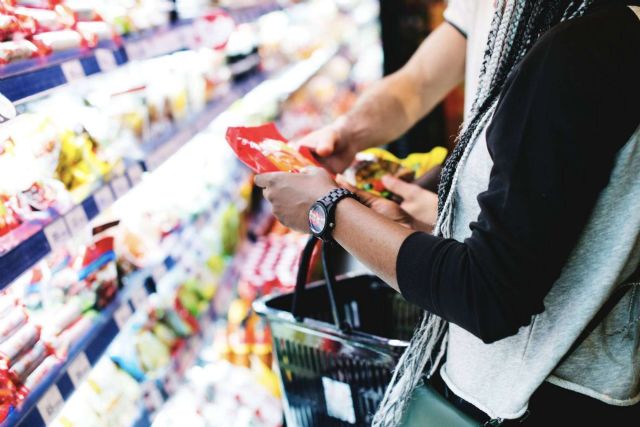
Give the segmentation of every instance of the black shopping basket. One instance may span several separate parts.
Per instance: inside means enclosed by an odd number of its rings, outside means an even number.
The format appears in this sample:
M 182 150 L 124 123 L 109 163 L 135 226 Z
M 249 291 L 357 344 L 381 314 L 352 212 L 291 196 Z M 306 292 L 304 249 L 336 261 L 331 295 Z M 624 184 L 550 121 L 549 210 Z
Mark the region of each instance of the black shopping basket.
M 303 252 L 294 293 L 262 298 L 254 303 L 255 311 L 266 318 L 271 328 L 279 374 L 284 394 L 285 417 L 288 427 L 370 426 L 374 413 L 381 401 L 393 369 L 406 346 L 421 313 L 420 309 L 410 304 L 375 276 L 367 275 L 341 277 L 336 283 L 329 271 L 326 244 L 321 251 L 325 280 L 306 285 L 308 268 L 316 240 L 311 237 Z

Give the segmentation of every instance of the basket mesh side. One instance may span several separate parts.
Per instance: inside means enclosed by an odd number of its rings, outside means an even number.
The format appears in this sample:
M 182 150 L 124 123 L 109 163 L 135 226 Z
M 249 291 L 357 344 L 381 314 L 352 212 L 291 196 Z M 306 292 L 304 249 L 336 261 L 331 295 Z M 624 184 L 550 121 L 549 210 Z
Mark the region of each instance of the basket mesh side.
M 374 363 L 369 360 L 335 353 L 282 338 L 276 338 L 276 352 L 278 357 L 282 379 L 289 408 L 289 415 L 294 420 L 287 420 L 292 427 L 369 426 L 373 415 L 382 398 L 386 385 L 390 381 L 391 367 Z M 355 424 L 329 416 L 325 396 L 325 390 L 322 377 L 349 385 L 355 420 Z

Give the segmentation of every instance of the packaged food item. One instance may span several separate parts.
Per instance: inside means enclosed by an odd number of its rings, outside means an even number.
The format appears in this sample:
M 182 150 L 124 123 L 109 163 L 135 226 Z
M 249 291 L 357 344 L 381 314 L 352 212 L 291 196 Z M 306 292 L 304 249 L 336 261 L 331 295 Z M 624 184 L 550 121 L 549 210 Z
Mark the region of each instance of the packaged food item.
M 388 151 L 378 148 L 368 149 L 356 154 L 354 163 L 344 172 L 344 176 L 347 181 L 358 188 L 386 198 L 398 198 L 386 189 L 381 181 L 383 176 L 390 175 L 407 182 L 411 182 L 442 162 L 446 159 L 447 149 L 440 147 L 436 147 L 427 153 L 413 153 L 405 159 L 399 159 Z
M 24 382 L 20 387 L 18 391 L 18 397 L 21 401 L 46 378 L 61 362 L 55 355 L 49 355 L 36 367 L 30 375 L 28 375 Z
M 40 338 L 40 327 L 29 323 L 21 327 L 9 338 L 0 344 L 0 361 L 8 367 L 15 363 L 19 357 L 30 350 Z
M 53 354 L 51 348 L 42 341 L 38 341 L 34 346 L 9 368 L 9 375 L 16 384 L 22 384 L 26 379 L 44 360 L 49 354 Z
M 230 127 L 226 134 L 226 140 L 241 161 L 255 172 L 259 173 L 280 171 L 293 172 L 299 172 L 306 167 L 319 165 L 307 147 L 293 148 L 279 132 L 274 123 L 254 127 Z
M 15 8 L 13 12 L 22 24 L 21 27 L 23 28 L 30 26 L 29 21 L 33 21 L 35 23 L 36 27 L 34 32 L 44 32 L 64 30 L 73 26 L 75 22 L 74 15 L 61 6 L 58 6 L 53 10 L 37 8 L 21 7 Z
M 31 41 L 24 40 L 8 41 L 0 42 L 0 65 L 6 64 L 20 60 L 38 57 L 39 52 L 38 49 Z
M 18 306 L 14 306 L 14 308 L 10 309 L 7 314 L 3 314 L 0 320 L 0 343 L 5 341 L 11 337 L 20 327 L 27 323 L 28 317 L 26 312 L 23 307 Z
M 47 54 L 60 51 L 76 48 L 80 48 L 86 46 L 85 41 L 79 32 L 72 30 L 62 30 L 58 31 L 55 31 L 40 33 L 33 36 L 33 41 L 39 49 Z

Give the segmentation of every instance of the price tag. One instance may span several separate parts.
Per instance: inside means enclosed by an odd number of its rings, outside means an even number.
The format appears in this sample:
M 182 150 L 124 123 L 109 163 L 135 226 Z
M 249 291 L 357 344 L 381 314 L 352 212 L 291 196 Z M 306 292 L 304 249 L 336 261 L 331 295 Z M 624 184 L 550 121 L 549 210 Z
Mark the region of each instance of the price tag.
M 47 425 L 51 424 L 57 413 L 61 410 L 64 405 L 64 400 L 57 386 L 56 385 L 52 385 L 37 403 L 37 408 L 42 418 Z
M 88 223 L 88 219 L 82 205 L 78 205 L 69 212 L 64 216 L 66 222 L 69 230 L 73 233 L 82 230 L 86 229 Z
M 56 249 L 62 245 L 70 238 L 70 234 L 66 224 L 63 218 L 59 218 L 44 228 L 44 232 L 48 242 L 52 250 Z
M 102 212 L 109 208 L 114 201 L 114 196 L 112 191 L 109 185 L 105 185 L 95 192 L 93 197 L 99 212 Z
M 79 60 L 74 60 L 65 62 L 60 66 L 67 82 L 72 82 L 84 78 L 85 76 L 84 67 L 83 69 L 82 65 Z
M 130 308 L 129 304 L 125 302 L 114 312 L 114 319 L 119 329 L 122 330 L 124 326 L 130 318 L 132 314 L 131 308 Z
M 132 186 L 134 186 L 138 184 L 142 179 L 143 171 L 142 166 L 138 163 L 137 162 L 131 166 L 127 171 L 127 173 L 131 182 Z
M 90 363 L 85 354 L 86 353 L 81 352 L 69 366 L 67 370 L 67 373 L 72 383 L 76 389 L 79 387 L 90 372 L 92 368 Z
M 123 175 L 124 176 L 119 176 L 113 179 L 111 183 L 111 187 L 116 198 L 120 198 L 124 196 L 128 192 L 130 188 L 129 183 L 127 177 Z
M 94 52 L 97 62 L 101 71 L 108 71 L 113 69 L 117 67 L 117 63 L 114 56 L 113 52 L 107 49 L 96 49 Z
M 147 293 L 144 287 L 142 286 L 141 286 L 137 288 L 132 292 L 131 300 L 136 311 L 137 310 L 141 310 L 144 305 L 146 304 L 147 298 Z
M 158 284 L 165 275 L 166 273 L 166 268 L 162 262 L 161 264 L 159 264 L 153 269 L 152 273 L 152 277 L 155 283 Z
M 158 409 L 163 405 L 163 399 L 161 393 L 153 382 L 147 382 L 143 384 L 142 391 L 143 399 L 145 406 L 150 412 L 154 412 Z

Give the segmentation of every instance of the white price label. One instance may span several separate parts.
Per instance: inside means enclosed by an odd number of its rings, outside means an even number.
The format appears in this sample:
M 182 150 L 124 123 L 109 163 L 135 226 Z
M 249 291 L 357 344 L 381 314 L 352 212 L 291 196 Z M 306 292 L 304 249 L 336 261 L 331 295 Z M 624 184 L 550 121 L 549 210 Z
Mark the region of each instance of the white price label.
M 157 285 L 165 275 L 167 271 L 166 268 L 162 262 L 161 264 L 159 264 L 153 269 L 152 273 L 152 277 L 154 281 Z
M 131 182 L 132 186 L 134 186 L 141 182 L 142 178 L 143 172 L 142 166 L 138 163 L 137 162 L 131 166 L 127 171 L 127 173 Z
M 85 77 L 85 73 L 81 63 L 79 60 L 74 60 L 65 62 L 60 66 L 67 82 L 72 82 L 81 79 Z
M 116 198 L 120 198 L 124 196 L 128 192 L 130 188 L 129 183 L 127 177 L 123 175 L 124 176 L 119 176 L 113 179 L 111 183 L 111 187 Z
M 145 382 L 142 389 L 144 403 L 146 408 L 151 412 L 154 412 L 158 409 L 163 405 L 163 399 L 161 393 L 153 382 Z
M 93 197 L 99 212 L 102 212 L 109 208 L 114 201 L 114 196 L 112 191 L 109 185 L 105 185 L 95 192 Z
M 119 330 L 122 330 L 124 326 L 130 318 L 132 314 L 131 308 L 127 302 L 124 302 L 114 313 L 114 319 Z
M 137 310 L 141 310 L 146 303 L 147 299 L 147 293 L 144 286 L 140 286 L 133 291 L 131 296 L 131 300 L 136 311 Z
M 75 232 L 80 231 L 85 229 L 88 223 L 88 219 L 82 205 L 78 205 L 65 215 L 65 220 L 69 229 L 72 233 Z
M 52 250 L 56 249 L 62 245 L 70 238 L 70 234 L 66 224 L 63 218 L 59 218 L 44 228 L 44 232 L 48 242 Z
M 108 71 L 113 69 L 117 67 L 117 63 L 112 51 L 107 49 L 96 49 L 94 52 L 97 62 L 101 71 Z
M 86 355 L 82 351 L 76 358 L 69 366 L 67 370 L 67 373 L 72 383 L 76 389 L 79 387 L 90 372 L 92 368 Z
M 56 385 L 52 385 L 37 403 L 37 408 L 45 424 L 48 425 L 54 420 L 57 413 L 61 410 L 64 405 L 64 400 L 57 386 Z

